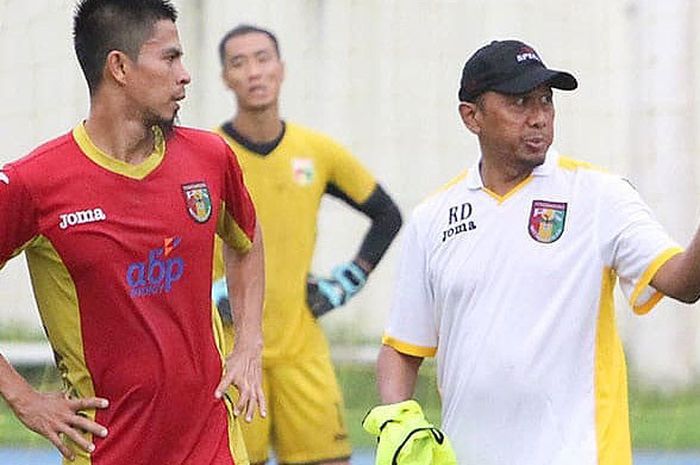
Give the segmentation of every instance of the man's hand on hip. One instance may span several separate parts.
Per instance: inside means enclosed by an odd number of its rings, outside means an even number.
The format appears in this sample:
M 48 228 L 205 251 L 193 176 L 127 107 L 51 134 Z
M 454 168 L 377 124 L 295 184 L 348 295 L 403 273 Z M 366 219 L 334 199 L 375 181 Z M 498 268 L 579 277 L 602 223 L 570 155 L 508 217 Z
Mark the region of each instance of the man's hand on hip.
M 107 436 L 107 429 L 84 415 L 83 411 L 93 409 L 102 409 L 107 408 L 109 404 L 106 399 L 94 397 L 93 398 L 77 399 L 69 398 L 66 394 L 58 392 L 42 393 L 35 391 L 28 391 L 12 402 L 12 408 L 19 420 L 31 430 L 45 437 L 59 450 L 62 455 L 70 460 L 75 459 L 75 454 L 65 442 L 61 436 L 65 437 L 87 452 L 93 452 L 95 446 L 84 437 L 84 433 L 89 433 L 103 438 Z
M 320 278 L 310 274 L 307 280 L 307 302 L 313 315 L 317 318 L 334 309 L 346 303 L 355 295 L 359 292 L 366 283 L 368 275 L 366 271 L 354 262 L 350 262 L 336 266 L 333 270 L 330 278 Z

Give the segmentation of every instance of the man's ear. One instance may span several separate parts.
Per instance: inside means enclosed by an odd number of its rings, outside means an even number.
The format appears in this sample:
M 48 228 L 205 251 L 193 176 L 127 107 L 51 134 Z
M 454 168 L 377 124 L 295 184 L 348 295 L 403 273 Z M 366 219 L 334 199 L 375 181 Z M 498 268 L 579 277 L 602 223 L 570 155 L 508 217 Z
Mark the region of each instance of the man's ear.
M 125 84 L 127 79 L 126 75 L 131 62 L 129 58 L 124 52 L 113 50 L 107 56 L 105 67 L 105 75 L 120 84 Z
M 482 111 L 476 103 L 466 102 L 460 102 L 458 109 L 462 120 L 465 126 L 473 133 L 477 135 L 480 133 L 480 114 Z

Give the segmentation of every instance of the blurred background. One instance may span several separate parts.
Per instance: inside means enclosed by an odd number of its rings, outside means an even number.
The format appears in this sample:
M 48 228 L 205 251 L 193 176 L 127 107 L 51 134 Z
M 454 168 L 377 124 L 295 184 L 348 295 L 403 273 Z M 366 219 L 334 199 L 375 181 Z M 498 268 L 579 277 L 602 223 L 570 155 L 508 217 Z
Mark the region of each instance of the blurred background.
M 477 141 L 462 125 L 457 112 L 457 90 L 463 61 L 476 49 L 494 39 L 518 38 L 533 46 L 549 67 L 570 71 L 580 80 L 577 92 L 554 92 L 557 112 L 555 146 L 564 154 L 592 162 L 628 177 L 681 246 L 688 243 L 700 221 L 700 72 L 700 2 L 689 0 L 275 0 L 178 0 L 180 33 L 192 81 L 180 117 L 182 125 L 210 128 L 233 116 L 236 102 L 221 82 L 217 47 L 222 34 L 242 21 L 270 28 L 277 34 L 287 71 L 281 99 L 284 118 L 325 132 L 346 146 L 373 171 L 402 208 L 405 219 L 417 203 L 478 159 Z M 40 143 L 72 129 L 88 112 L 88 93 L 73 52 L 71 35 L 73 0 L 0 0 L 0 164 L 21 157 Z M 700 308 L 663 300 L 649 316 L 636 317 L 620 298 L 617 319 L 628 356 L 633 396 L 633 409 L 650 399 L 670 399 L 673 419 L 692 413 L 697 431 L 685 447 L 700 447 Z M 398 248 L 393 246 L 362 293 L 346 307 L 322 319 L 340 358 L 370 362 L 374 352 L 361 349 L 378 345 L 390 301 Z M 0 341 L 41 341 L 41 330 L 22 256 L 0 270 Z M 315 271 L 328 272 L 332 266 L 353 256 L 369 223 L 338 202 L 326 200 L 320 215 Z M 637 415 L 637 425 L 655 420 L 651 417 Z M 661 431 L 663 437 L 680 433 Z

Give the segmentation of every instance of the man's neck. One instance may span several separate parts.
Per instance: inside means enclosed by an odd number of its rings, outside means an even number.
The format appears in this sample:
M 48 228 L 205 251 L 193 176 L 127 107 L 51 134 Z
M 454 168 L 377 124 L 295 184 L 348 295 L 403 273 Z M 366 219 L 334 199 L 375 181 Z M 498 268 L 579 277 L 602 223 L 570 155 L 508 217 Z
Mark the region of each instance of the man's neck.
M 137 165 L 144 161 L 153 152 L 155 141 L 153 133 L 150 127 L 146 127 L 141 120 L 128 117 L 126 112 L 117 111 L 107 106 L 102 106 L 93 102 L 88 118 L 85 123 L 85 129 L 92 142 L 102 151 L 109 156 L 130 164 Z
M 483 184 L 487 189 L 500 196 L 506 195 L 532 174 L 533 167 L 500 161 L 495 161 L 483 156 L 479 165 L 480 174 Z
M 283 129 L 283 123 L 279 117 L 279 113 L 277 109 L 269 109 L 258 112 L 248 111 L 239 111 L 232 120 L 232 124 L 235 130 L 246 139 L 254 143 L 260 144 L 272 141 L 279 137 Z

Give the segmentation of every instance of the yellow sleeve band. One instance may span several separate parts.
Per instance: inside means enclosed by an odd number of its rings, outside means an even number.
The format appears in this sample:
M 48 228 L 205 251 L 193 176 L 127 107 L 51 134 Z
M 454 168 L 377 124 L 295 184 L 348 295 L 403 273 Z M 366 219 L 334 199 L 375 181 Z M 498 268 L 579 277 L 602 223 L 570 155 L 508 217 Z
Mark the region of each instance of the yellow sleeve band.
M 437 347 L 428 347 L 415 345 L 401 341 L 385 334 L 382 338 L 383 344 L 391 347 L 404 354 L 419 357 L 434 357 L 437 351 Z
M 659 255 L 649 266 L 645 271 L 633 292 L 630 299 L 630 303 L 635 313 L 641 315 L 645 314 L 652 310 L 655 305 L 659 302 L 664 295 L 657 290 L 644 304 L 637 305 L 637 301 L 644 288 L 649 285 L 651 281 L 657 272 L 669 259 L 683 251 L 680 247 L 674 247 L 666 250 Z
M 225 242 L 235 249 L 241 252 L 246 252 L 252 247 L 252 241 L 240 227 L 226 209 L 226 205 L 222 202 L 221 208 L 217 224 L 217 233 L 223 240 Z

